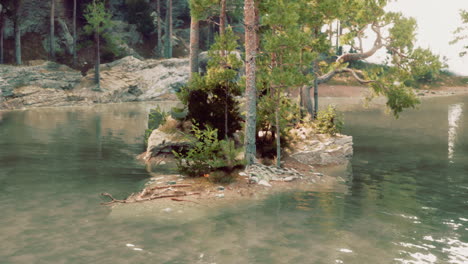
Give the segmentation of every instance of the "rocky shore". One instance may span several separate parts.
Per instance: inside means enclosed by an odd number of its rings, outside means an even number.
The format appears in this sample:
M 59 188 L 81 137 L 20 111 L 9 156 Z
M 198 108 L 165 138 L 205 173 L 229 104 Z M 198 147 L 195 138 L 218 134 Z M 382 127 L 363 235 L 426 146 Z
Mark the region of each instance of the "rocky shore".
M 137 101 L 149 101 L 174 99 L 174 92 L 188 81 L 188 59 L 142 60 L 129 56 L 113 62 L 101 65 L 101 89 L 97 90 L 94 81 L 94 73 L 92 69 L 83 76 L 80 72 L 63 65 L 47 61 L 32 61 L 29 66 L 22 66 L 0 65 L 0 109 L 5 110 L 29 108 L 33 107 L 56 106 L 87 105 L 99 103 L 132 102 Z

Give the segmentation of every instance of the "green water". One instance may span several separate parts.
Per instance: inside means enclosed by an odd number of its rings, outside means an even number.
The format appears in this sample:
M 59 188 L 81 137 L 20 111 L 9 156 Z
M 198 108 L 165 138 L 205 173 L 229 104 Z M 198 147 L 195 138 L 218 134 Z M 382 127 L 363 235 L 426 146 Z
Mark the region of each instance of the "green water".
M 160 212 L 149 216 L 117 217 L 109 207 L 101 206 L 100 192 L 109 192 L 120 198 L 139 190 L 148 174 L 133 157 L 143 151 L 142 139 L 149 105 L 139 104 L 109 105 L 87 108 L 40 109 L 0 113 L 0 263 L 322 263 L 468 263 L 468 104 L 468 98 L 454 97 L 427 101 L 417 110 L 405 112 L 398 121 L 379 110 L 356 110 L 346 113 L 346 133 L 354 136 L 355 156 L 352 162 L 353 174 L 341 188 L 317 192 L 292 192 L 271 196 L 267 200 L 236 205 L 206 212 L 193 220 L 180 221 L 178 212 Z

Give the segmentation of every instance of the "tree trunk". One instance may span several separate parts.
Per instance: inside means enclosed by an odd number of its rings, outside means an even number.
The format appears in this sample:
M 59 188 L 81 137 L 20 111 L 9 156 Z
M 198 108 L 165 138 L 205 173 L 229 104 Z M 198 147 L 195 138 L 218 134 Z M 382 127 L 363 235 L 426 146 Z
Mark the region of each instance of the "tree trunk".
M 310 91 L 312 87 L 310 86 L 302 86 L 301 91 L 301 103 L 303 107 L 304 108 L 305 108 L 307 112 L 311 117 L 312 118 L 314 118 L 314 107 L 312 103 L 312 99 L 311 96 Z
M 100 44 L 99 27 L 94 34 L 95 42 L 95 82 L 97 85 L 97 90 L 100 90 Z
M 221 0 L 221 6 L 220 17 L 220 21 L 219 32 L 221 37 L 224 36 L 225 32 L 226 24 L 226 0 Z
M 341 34 L 340 33 L 340 20 L 337 20 L 337 22 L 336 27 L 337 25 L 336 32 L 336 54 L 339 55 L 339 39 Z
M 54 26 L 55 18 L 55 0 L 51 0 L 50 20 L 50 40 L 49 38 L 50 43 L 49 52 L 51 60 L 55 60 L 55 24 Z
M 20 65 L 22 64 L 21 51 L 21 35 L 19 18 L 19 14 L 16 14 L 14 20 L 14 26 L 15 44 L 15 58 L 16 64 Z
M 162 0 L 158 0 L 156 1 L 157 15 L 157 39 L 158 37 L 157 46 L 157 55 L 158 57 L 162 57 L 163 56 L 162 33 L 162 28 L 161 9 L 161 5 L 160 1 Z
M 173 2 L 172 0 L 168 0 L 170 1 L 169 10 L 169 57 L 172 58 L 173 56 L 173 19 Z
M 0 64 L 4 64 L 4 27 L 5 21 L 3 13 L 3 10 L 0 10 L 0 46 Z
M 167 58 L 171 58 L 172 56 L 172 0 L 167 0 L 166 3 L 166 16 L 165 35 L 165 57 Z
M 279 112 L 279 107 L 280 109 L 279 102 L 278 103 L 278 104 L 275 108 L 275 115 L 276 139 L 276 146 L 277 154 L 276 161 L 276 165 L 279 169 L 281 166 L 281 146 L 280 131 Z
M 225 121 L 224 119 L 225 123 L 225 140 L 228 140 L 228 108 L 229 89 L 229 87 L 226 87 L 225 102 Z
M 314 83 L 314 109 L 313 116 L 312 114 L 313 119 L 316 119 L 318 114 L 318 80 L 319 79 L 315 78 Z M 309 97 L 310 99 L 310 96 Z
M 247 111 L 245 129 L 245 160 L 248 165 L 255 163 L 256 149 L 256 102 L 257 98 L 256 83 L 256 51 L 257 47 L 256 42 L 257 39 L 256 34 L 255 11 L 255 5 L 254 0 L 244 0 L 244 7 L 245 40 L 246 64 L 246 87 L 247 107 Z
M 73 51 L 73 65 L 76 66 L 77 64 L 77 54 L 76 45 L 77 39 L 76 24 L 76 20 L 77 4 L 77 0 L 74 0 L 73 5 L 73 47 L 72 45 Z
M 199 58 L 198 60 L 199 54 L 199 22 L 193 15 L 191 18 L 190 40 L 190 58 L 189 62 L 190 66 L 190 77 L 188 78 L 192 79 L 193 75 L 193 73 L 198 73 L 199 65 Z

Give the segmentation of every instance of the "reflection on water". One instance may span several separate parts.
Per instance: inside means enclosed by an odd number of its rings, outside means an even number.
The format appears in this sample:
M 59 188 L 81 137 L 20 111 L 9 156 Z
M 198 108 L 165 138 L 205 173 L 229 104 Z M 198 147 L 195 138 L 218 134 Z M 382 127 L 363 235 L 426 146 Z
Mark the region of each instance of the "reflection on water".
M 448 132 L 448 157 L 453 163 L 452 158 L 453 160 L 454 147 L 457 134 L 457 130 L 459 121 L 462 114 L 462 108 L 463 104 L 452 104 L 454 105 L 449 105 L 448 116 L 449 129 Z
M 468 148 L 468 117 L 459 111 L 455 139 L 446 138 L 452 123 L 447 118 L 448 106 L 468 103 L 468 98 L 442 98 L 427 102 L 418 110 L 405 112 L 398 121 L 387 115 L 381 109 L 346 112 L 346 133 L 355 136 L 355 155 L 352 162 L 353 176 L 345 183 L 347 187 L 325 192 L 291 192 L 273 195 L 264 201 L 245 202 L 216 210 L 192 211 L 188 209 L 168 211 L 158 210 L 142 217 L 135 207 L 123 205 L 119 210 L 128 210 L 125 217 L 119 217 L 108 208 L 100 205 L 99 193 L 105 191 L 121 198 L 139 189 L 148 175 L 133 158 L 143 150 L 143 135 L 149 106 L 138 104 L 111 105 L 85 108 L 40 109 L 27 111 L 1 112 L 0 131 L 0 226 L 0 263 L 325 263 L 468 263 Z M 455 154 L 448 158 L 447 147 L 450 143 Z

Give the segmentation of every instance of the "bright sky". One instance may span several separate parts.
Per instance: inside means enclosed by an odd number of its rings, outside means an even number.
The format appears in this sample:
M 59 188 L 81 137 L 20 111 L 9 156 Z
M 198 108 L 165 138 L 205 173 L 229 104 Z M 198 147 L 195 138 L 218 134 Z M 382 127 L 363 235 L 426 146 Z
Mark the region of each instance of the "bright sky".
M 429 48 L 435 53 L 448 58 L 449 69 L 458 74 L 468 76 L 468 54 L 461 58 L 458 55 L 462 48 L 462 43 L 460 42 L 455 45 L 448 45 L 453 38 L 453 32 L 457 27 L 461 26 L 461 20 L 459 14 L 460 9 L 468 10 L 468 0 L 399 0 L 389 4 L 388 10 L 401 12 L 406 16 L 410 16 L 416 19 L 418 24 L 417 41 L 416 45 L 425 48 Z

